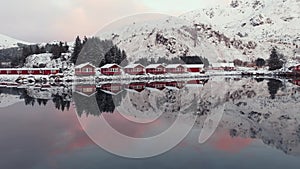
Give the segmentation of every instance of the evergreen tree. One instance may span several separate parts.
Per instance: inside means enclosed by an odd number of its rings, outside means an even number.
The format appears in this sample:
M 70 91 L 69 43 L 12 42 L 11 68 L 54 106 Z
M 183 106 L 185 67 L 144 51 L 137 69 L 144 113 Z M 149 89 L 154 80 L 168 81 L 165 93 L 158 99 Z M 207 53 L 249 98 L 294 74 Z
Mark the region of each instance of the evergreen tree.
M 280 59 L 275 48 L 273 48 L 271 52 L 270 58 L 269 58 L 268 62 L 269 70 L 272 70 L 270 71 L 280 69 L 283 67 L 283 63 Z
M 71 61 L 72 62 L 75 64 L 78 57 L 82 48 L 82 44 L 81 40 L 79 36 L 77 36 L 75 42 L 74 46 L 74 50 L 72 54 Z
M 261 58 L 257 58 L 259 59 L 256 59 L 255 64 L 256 62 L 256 66 L 261 67 L 265 65 L 266 63 L 267 62 L 263 59 Z

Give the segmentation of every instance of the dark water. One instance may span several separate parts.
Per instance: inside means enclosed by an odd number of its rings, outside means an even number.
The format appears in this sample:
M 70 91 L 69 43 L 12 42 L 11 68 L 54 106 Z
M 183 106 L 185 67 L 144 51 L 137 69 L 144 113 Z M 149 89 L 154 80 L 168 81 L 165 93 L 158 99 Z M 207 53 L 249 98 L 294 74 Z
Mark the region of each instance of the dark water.
M 35 169 L 70 168 L 74 169 L 111 168 L 199 168 L 207 169 L 228 168 L 234 169 L 251 168 L 299 168 L 300 160 L 300 116 L 299 112 L 300 104 L 300 89 L 294 81 L 269 79 L 210 79 L 188 85 L 177 89 L 170 87 L 165 87 L 161 90 L 152 90 L 150 86 L 133 93 L 125 83 L 119 89 L 116 84 L 112 84 L 114 90 L 107 91 L 112 88 L 100 87 L 96 89 L 91 84 L 78 84 L 74 86 L 57 86 L 50 89 L 30 88 L 1 88 L 0 129 L 0 169 Z M 175 147 L 165 153 L 150 158 L 138 159 L 124 158 L 108 152 L 96 144 L 95 136 L 110 142 L 122 142 L 122 140 L 110 140 L 110 134 L 93 125 L 93 121 L 103 117 L 117 130 L 126 135 L 134 137 L 148 137 L 160 133 L 173 123 L 176 118 L 176 113 L 182 109 L 186 104 L 192 107 L 185 112 L 197 117 L 193 128 L 185 138 Z M 205 143 L 199 144 L 198 138 L 206 119 L 214 107 L 224 104 L 223 116 L 214 133 Z M 150 112 L 154 114 L 159 110 L 163 111 L 161 117 L 148 124 L 138 125 L 123 117 L 143 119 L 149 119 L 153 114 L 142 115 L 143 112 Z M 139 147 L 141 152 L 145 150 L 139 145 L 131 145 L 127 147 L 119 147 L 125 151 L 138 151 L 139 149 L 132 150 L 131 146 Z M 88 136 L 87 128 L 91 129 L 96 134 Z M 196 104 L 190 104 L 193 100 Z

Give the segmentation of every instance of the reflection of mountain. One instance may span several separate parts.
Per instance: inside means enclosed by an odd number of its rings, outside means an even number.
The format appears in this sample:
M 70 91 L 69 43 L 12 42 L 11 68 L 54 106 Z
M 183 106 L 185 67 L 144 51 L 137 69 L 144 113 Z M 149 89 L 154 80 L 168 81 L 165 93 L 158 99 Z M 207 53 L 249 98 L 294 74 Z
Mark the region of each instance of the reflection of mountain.
M 116 108 L 119 113 L 132 118 L 148 120 L 153 119 L 162 113 L 162 118 L 173 120 L 176 118 L 178 113 L 190 113 L 191 116 L 198 116 L 196 123 L 196 127 L 203 127 L 205 121 L 213 112 L 218 111 L 217 113 L 224 113 L 219 126 L 230 131 L 232 137 L 241 137 L 258 139 L 269 145 L 274 147 L 288 154 L 293 154 L 298 155 L 300 152 L 300 116 L 298 112 L 300 106 L 299 102 L 300 98 L 300 91 L 297 86 L 290 84 L 286 84 L 279 80 L 243 79 L 228 79 L 212 78 L 205 85 L 191 86 L 188 85 L 179 90 L 174 88 L 165 88 L 162 90 L 151 90 L 146 88 L 140 92 L 128 92 L 117 95 L 109 95 L 98 90 L 97 97 L 97 101 L 93 102 L 85 97 L 76 101 L 76 107 L 78 101 L 80 109 L 80 116 L 84 110 L 91 114 L 98 111 L 91 110 L 88 104 L 95 104 L 98 102 L 99 109 L 103 112 L 113 112 Z M 191 103 L 198 103 L 195 105 Z
M 15 103 L 24 101 L 26 106 L 27 105 L 31 105 L 33 106 L 37 104 L 40 105 L 46 105 L 50 99 L 51 100 L 52 100 L 55 105 L 56 108 L 63 111 L 66 109 L 69 109 L 71 100 L 71 90 L 67 87 L 53 87 L 44 89 L 39 87 L 40 88 L 32 87 L 34 86 L 29 86 L 26 88 L 5 88 L 7 87 L 0 88 L 0 107 L 6 107 L 15 104 Z

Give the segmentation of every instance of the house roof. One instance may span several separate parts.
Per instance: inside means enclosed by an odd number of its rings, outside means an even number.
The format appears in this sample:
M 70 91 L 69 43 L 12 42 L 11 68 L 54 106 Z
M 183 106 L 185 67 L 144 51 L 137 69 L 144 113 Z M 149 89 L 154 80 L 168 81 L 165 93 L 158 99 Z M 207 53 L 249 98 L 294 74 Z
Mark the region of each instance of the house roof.
M 139 64 L 129 64 L 131 65 L 127 65 L 127 66 L 123 68 L 134 68 L 138 66 L 140 66 L 145 67 L 143 65 Z
M 170 64 L 165 67 L 167 68 L 176 68 L 183 65 L 179 64 Z
M 101 67 L 102 68 L 109 68 L 116 65 L 116 66 L 121 67 L 119 65 L 115 64 L 107 64 Z
M 164 66 L 161 64 L 151 64 L 146 67 L 147 68 L 156 68 L 160 66 Z
M 96 68 L 94 65 L 88 62 L 75 66 L 75 68 L 82 68 L 88 65 L 92 66 L 92 67 Z
M 235 63 L 212 63 L 212 67 L 235 67 L 234 64 Z
M 185 64 L 187 65 L 183 65 L 187 68 L 196 68 L 194 67 L 199 68 L 203 68 L 204 66 L 204 64 Z

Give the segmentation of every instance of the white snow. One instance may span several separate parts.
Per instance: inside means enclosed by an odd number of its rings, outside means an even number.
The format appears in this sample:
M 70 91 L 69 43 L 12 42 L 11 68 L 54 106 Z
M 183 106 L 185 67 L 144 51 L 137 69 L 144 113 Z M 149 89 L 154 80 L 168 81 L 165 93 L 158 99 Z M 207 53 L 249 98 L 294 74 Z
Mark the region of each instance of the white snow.
M 29 44 L 28 42 L 20 41 L 22 40 L 17 40 L 7 36 L 0 34 L 0 49 L 10 48 L 14 47 L 18 47 L 18 43 L 25 44 Z

